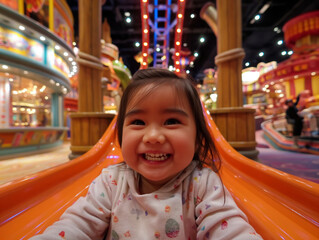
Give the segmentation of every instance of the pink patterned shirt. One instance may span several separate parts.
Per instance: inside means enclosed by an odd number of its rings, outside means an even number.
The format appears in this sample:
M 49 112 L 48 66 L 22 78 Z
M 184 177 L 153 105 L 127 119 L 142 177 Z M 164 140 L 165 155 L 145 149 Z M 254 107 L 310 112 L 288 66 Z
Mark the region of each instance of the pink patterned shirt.
M 86 196 L 81 198 L 65 211 L 61 219 L 48 228 L 43 234 L 35 236 L 31 240 L 46 239 L 44 240 L 57 239 L 77 240 L 86 239 L 109 239 L 115 240 L 122 239 L 175 239 L 215 239 L 229 239 L 256 240 L 262 239 L 249 224 L 245 215 L 236 205 L 228 191 L 222 184 L 218 175 L 208 168 L 198 169 L 195 163 L 191 163 L 186 169 L 159 190 L 149 194 L 139 194 L 138 188 L 139 176 L 124 163 L 108 167 L 102 171 L 101 175 L 93 181 Z

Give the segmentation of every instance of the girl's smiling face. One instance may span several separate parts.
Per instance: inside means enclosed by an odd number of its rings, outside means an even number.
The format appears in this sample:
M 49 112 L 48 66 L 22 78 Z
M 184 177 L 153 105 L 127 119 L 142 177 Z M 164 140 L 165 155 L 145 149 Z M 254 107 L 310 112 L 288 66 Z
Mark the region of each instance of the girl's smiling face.
M 195 150 L 196 134 L 196 127 L 193 114 L 190 107 L 186 96 L 180 96 L 174 88 L 168 85 L 158 86 L 156 90 L 152 91 L 152 85 L 146 85 L 139 90 L 130 100 L 127 106 L 123 128 L 122 147 L 122 153 L 126 163 L 142 176 L 141 187 L 143 193 L 150 192 L 159 188 L 175 176 L 189 165 L 193 158 Z

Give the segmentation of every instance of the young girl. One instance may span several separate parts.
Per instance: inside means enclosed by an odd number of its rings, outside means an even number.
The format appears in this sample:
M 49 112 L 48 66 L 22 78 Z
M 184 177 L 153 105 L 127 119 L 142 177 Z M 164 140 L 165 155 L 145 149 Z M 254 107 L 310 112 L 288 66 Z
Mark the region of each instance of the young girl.
M 93 182 L 86 197 L 82 197 L 63 214 L 60 220 L 47 229 L 42 235 L 37 236 L 32 239 L 83 239 L 184 239 L 240 239 L 247 240 L 262 239 L 249 224 L 245 215 L 236 205 L 228 191 L 223 185 L 217 171 L 220 165 L 218 155 L 206 126 L 198 93 L 189 80 L 181 78 L 168 70 L 149 68 L 137 72 L 133 77 L 132 82 L 125 91 L 122 98 L 117 121 L 117 127 L 118 137 L 124 159 L 124 163 L 107 167 Z

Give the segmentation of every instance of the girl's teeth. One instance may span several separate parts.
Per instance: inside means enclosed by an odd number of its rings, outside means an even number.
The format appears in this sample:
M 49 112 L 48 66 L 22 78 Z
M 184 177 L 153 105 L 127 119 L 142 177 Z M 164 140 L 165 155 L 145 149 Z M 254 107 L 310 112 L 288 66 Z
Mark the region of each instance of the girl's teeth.
M 168 157 L 168 155 L 166 154 L 145 154 L 145 158 L 146 160 L 155 161 L 162 161 L 167 159 Z

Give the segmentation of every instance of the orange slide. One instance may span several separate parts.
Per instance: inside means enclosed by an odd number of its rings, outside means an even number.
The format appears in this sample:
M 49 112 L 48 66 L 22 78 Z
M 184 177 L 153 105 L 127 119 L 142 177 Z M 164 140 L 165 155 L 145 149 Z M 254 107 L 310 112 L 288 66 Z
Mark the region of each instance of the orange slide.
M 221 176 L 225 185 L 229 189 L 238 205 L 247 215 L 250 222 L 265 239 L 303 239 L 319 239 L 319 185 L 315 183 L 287 174 L 246 158 L 233 149 L 222 136 L 210 116 L 206 114 L 207 120 L 216 145 L 220 153 L 222 160 Z M 0 238 L 7 240 L 27 239 L 32 236 L 41 232 L 59 218 L 66 208 L 72 204 L 75 200 L 86 193 L 89 185 L 95 177 L 99 175 L 102 169 L 111 164 L 122 161 L 120 150 L 115 141 L 115 119 L 98 143 L 88 152 L 82 156 L 72 161 L 27 177 L 0 186 Z

